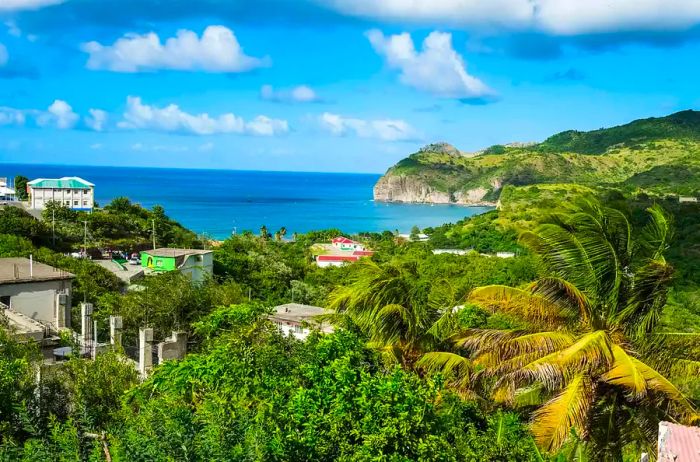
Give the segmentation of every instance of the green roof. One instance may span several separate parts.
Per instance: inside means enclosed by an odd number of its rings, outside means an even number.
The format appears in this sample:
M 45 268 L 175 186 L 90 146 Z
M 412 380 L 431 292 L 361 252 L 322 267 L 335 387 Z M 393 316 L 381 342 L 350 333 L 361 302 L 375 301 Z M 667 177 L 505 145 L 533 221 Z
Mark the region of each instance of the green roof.
M 38 188 L 42 189 L 47 188 L 62 188 L 77 189 L 90 188 L 94 186 L 93 184 L 79 177 L 64 177 L 57 179 L 45 179 L 41 178 L 28 182 L 28 185 L 34 188 Z

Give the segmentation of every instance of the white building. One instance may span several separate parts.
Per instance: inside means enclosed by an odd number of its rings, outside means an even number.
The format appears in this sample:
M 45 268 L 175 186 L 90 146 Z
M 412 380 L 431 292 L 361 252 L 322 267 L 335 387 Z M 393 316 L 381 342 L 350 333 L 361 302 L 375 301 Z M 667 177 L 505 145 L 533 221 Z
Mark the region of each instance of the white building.
M 323 308 L 314 306 L 292 303 L 274 307 L 275 312 L 268 318 L 277 325 L 284 335 L 291 335 L 300 340 L 306 339 L 312 330 L 319 330 L 325 333 L 331 333 L 335 330 L 329 323 L 318 320 L 318 316 L 333 313 L 333 311 Z
M 360 243 L 352 240 L 343 236 L 332 239 L 332 247 L 338 250 L 343 251 L 365 251 L 364 245 Z
M 54 201 L 60 204 L 75 210 L 82 210 L 91 211 L 94 207 L 94 184 L 78 177 L 64 177 L 57 179 L 47 179 L 41 178 L 33 180 L 27 183 L 27 187 L 29 198 L 29 208 L 43 210 L 49 202 Z
M 54 333 L 64 328 L 70 327 L 71 311 L 71 292 L 74 275 L 65 271 L 25 258 L 0 258 L 0 306 L 4 310 L 9 309 L 13 311 L 40 323 Z
M 0 200 L 5 201 L 15 201 L 15 190 L 10 186 L 8 186 L 8 182 L 7 178 L 0 178 Z

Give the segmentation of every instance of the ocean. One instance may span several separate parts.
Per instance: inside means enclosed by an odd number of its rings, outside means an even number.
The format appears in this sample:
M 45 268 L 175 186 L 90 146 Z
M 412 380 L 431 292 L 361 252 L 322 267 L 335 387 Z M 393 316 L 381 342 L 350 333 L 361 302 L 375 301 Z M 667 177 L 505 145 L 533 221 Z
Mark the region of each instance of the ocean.
M 168 215 L 190 229 L 216 239 L 224 239 L 232 233 L 247 230 L 257 233 L 263 224 L 273 233 L 283 226 L 287 228 L 288 235 L 322 229 L 337 228 L 346 233 L 393 231 L 408 232 L 415 224 L 421 228 L 440 225 L 487 211 L 489 207 L 471 207 L 452 205 L 397 204 L 375 203 L 372 199 L 372 188 L 381 175 L 364 174 L 287 172 L 115 167 L 20 164 L 0 164 L 0 177 L 12 178 L 20 174 L 32 179 L 43 177 L 79 176 L 95 184 L 95 196 L 99 205 L 105 205 L 114 198 L 124 196 L 148 208 L 157 204 L 163 206 Z

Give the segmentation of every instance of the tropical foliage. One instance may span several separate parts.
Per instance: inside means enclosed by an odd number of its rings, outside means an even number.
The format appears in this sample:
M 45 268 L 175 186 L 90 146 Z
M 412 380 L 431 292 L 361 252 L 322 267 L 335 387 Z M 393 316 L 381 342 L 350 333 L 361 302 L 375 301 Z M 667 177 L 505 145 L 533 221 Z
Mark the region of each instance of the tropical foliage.
M 470 386 L 477 380 L 498 402 L 533 405 L 532 430 L 539 446 L 548 451 L 556 451 L 577 435 L 589 443 L 587 450 L 597 460 L 619 460 L 628 446 L 653 452 L 658 419 L 667 418 L 690 424 L 698 418 L 696 408 L 668 378 L 680 369 L 700 371 L 697 352 L 678 346 L 693 338 L 676 336 L 660 332 L 660 324 L 673 276 L 673 269 L 664 258 L 672 235 L 668 217 L 659 206 L 648 208 L 648 222 L 642 229 L 634 229 L 627 216 L 618 210 L 588 201 L 568 212 L 554 215 L 549 222 L 521 235 L 521 242 L 541 257 L 547 271 L 545 276 L 521 288 L 493 285 L 478 288 L 471 292 L 468 300 L 490 310 L 518 315 L 527 325 L 520 329 L 468 329 L 452 335 L 454 352 L 428 354 L 422 359 L 423 366 L 456 376 L 456 384 Z

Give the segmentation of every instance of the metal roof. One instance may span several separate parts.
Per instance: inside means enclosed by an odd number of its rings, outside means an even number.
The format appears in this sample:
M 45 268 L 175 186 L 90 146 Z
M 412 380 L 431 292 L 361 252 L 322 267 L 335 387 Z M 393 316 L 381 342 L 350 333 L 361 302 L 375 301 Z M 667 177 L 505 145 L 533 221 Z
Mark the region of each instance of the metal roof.
M 211 250 L 193 249 L 164 248 L 163 248 L 160 248 L 152 250 L 147 250 L 140 252 L 154 257 L 166 257 L 175 258 L 190 255 L 200 255 L 209 254 L 213 252 Z
M 30 260 L 26 258 L 0 258 L 0 284 L 7 284 L 31 282 L 70 279 L 74 278 L 74 275 L 66 271 L 35 261 L 30 265 Z
M 38 189 L 58 188 L 67 189 L 82 189 L 94 187 L 95 185 L 79 177 L 63 177 L 56 179 L 49 179 L 41 178 L 33 180 L 27 183 L 30 187 Z
M 658 462 L 695 462 L 700 461 L 700 427 L 692 427 L 680 425 L 668 422 L 659 422 L 658 445 Z

